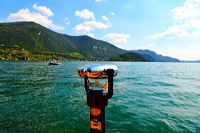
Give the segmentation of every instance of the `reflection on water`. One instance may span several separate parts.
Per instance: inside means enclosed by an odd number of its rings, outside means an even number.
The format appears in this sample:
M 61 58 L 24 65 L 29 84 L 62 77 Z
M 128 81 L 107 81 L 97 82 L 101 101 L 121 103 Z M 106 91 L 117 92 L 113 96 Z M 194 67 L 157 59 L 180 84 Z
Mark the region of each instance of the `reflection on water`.
M 119 72 L 114 81 L 114 95 L 106 108 L 106 132 L 121 132 L 125 133 L 134 132 L 200 132 L 200 107 L 200 87 L 199 83 L 200 75 L 200 64 L 172 63 L 134 63 L 110 62 L 118 66 Z M 0 131 L 1 132 L 85 132 L 89 132 L 89 109 L 86 104 L 86 100 L 85 91 L 83 85 L 83 79 L 77 76 L 76 69 L 87 62 L 62 62 L 62 64 L 57 66 L 48 66 L 48 62 L 28 62 L 0 61 Z

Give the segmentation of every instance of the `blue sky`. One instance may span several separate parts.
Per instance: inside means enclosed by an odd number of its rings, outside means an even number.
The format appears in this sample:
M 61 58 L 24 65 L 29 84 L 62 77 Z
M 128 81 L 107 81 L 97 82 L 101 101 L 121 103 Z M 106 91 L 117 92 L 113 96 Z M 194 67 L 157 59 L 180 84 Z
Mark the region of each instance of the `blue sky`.
M 200 60 L 200 0 L 0 0 L 0 22 L 27 21 L 34 21 L 55 31 L 66 34 L 73 35 L 81 35 L 85 34 L 95 38 L 107 41 L 118 47 L 129 50 L 140 49 L 149 49 L 161 54 L 171 56 L 183 60 Z

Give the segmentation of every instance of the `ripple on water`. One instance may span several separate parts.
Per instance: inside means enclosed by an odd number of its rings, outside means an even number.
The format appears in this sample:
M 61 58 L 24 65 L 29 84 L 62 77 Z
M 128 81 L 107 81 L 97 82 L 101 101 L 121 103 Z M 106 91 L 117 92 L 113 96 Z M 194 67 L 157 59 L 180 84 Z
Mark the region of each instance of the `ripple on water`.
M 152 83 L 158 86 L 162 86 L 171 87 L 180 87 L 178 85 L 171 83 L 170 83 L 160 81 L 154 82 Z
M 199 64 L 171 63 L 153 63 L 111 62 L 119 67 L 119 73 L 114 79 L 114 94 L 106 109 L 106 131 L 119 133 L 142 132 L 200 132 L 200 123 L 199 119 L 200 115 L 200 89 L 199 85 L 200 73 Z M 89 108 L 86 104 L 86 97 L 83 85 L 83 80 L 75 73 L 78 67 L 89 62 L 62 62 L 62 65 L 56 66 L 47 66 L 48 62 L 22 62 L 4 61 L 0 63 L 0 117 L 0 131 L 7 132 L 89 132 Z

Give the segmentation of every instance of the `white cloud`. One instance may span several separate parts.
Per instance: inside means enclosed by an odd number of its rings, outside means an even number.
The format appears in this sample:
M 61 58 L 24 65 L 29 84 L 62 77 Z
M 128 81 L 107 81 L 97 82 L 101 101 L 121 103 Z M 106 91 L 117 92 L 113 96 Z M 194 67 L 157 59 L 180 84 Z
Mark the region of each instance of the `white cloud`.
M 199 51 L 200 47 L 199 46 L 197 47 L 192 47 L 190 46 L 184 49 L 182 49 L 175 47 L 168 47 L 170 48 L 163 50 L 161 50 L 157 53 L 162 53 L 164 55 L 168 55 L 172 57 L 174 57 L 181 60 L 199 60 L 200 58 L 200 49 Z
M 166 31 L 158 33 L 156 33 L 152 35 L 148 38 L 153 39 L 155 40 L 163 37 L 167 37 L 172 38 L 177 36 L 182 37 L 184 37 L 188 35 L 187 31 L 181 26 L 177 25 L 172 25 L 174 26 L 169 27 Z
M 45 6 L 37 6 L 37 4 L 34 4 L 33 7 L 35 9 L 39 12 L 43 14 L 44 15 L 49 16 L 49 17 L 53 15 L 53 13 L 50 9 Z
M 127 42 L 131 35 L 129 34 L 115 33 L 110 33 L 105 36 L 104 37 L 105 40 L 107 40 L 112 43 L 117 44 L 123 44 L 127 43 Z
M 183 6 L 180 6 L 172 10 L 173 15 L 173 19 L 175 20 L 179 20 L 192 18 L 200 16 L 200 1 L 198 0 L 186 0 L 186 1 Z
M 192 28 L 195 29 L 200 30 L 200 19 L 190 19 L 186 21 L 183 25 L 184 27 L 188 29 Z
M 67 16 L 64 20 L 64 21 L 68 26 L 70 23 L 70 21 L 68 17 Z
M 103 20 L 108 21 L 109 21 L 109 18 L 103 15 L 102 18 Z
M 10 15 L 7 18 L 7 20 L 11 22 L 16 21 L 32 21 L 40 24 L 46 27 L 47 27 L 59 30 L 63 30 L 65 28 L 63 27 L 62 27 L 53 23 L 53 21 L 49 19 L 49 17 L 38 12 L 31 12 L 29 9 L 25 8 L 26 9 L 21 9 L 15 13 L 8 14 Z
M 95 2 L 102 2 L 102 0 L 95 0 Z
M 113 17 L 115 14 L 114 12 L 110 12 L 110 13 Z
M 166 29 L 165 31 L 158 33 L 152 34 L 154 35 L 149 36 L 150 39 L 157 39 L 165 37 L 171 37 L 169 38 L 176 37 L 189 37 L 200 36 L 200 0 L 186 0 L 186 1 L 183 6 L 180 6 L 172 10 L 172 16 L 173 24 Z
M 78 11 L 78 9 L 75 13 L 75 15 L 81 18 L 86 19 L 91 19 L 89 18 L 94 19 L 94 12 L 91 11 L 87 9 L 83 9 L 82 11 Z
M 87 35 L 93 38 L 94 38 L 94 33 L 88 33 Z
M 74 30 L 78 33 L 87 33 L 92 31 L 96 29 L 105 29 L 111 27 L 112 25 L 110 22 L 106 23 L 98 22 L 94 20 L 90 21 L 87 21 L 79 24 L 75 26 Z

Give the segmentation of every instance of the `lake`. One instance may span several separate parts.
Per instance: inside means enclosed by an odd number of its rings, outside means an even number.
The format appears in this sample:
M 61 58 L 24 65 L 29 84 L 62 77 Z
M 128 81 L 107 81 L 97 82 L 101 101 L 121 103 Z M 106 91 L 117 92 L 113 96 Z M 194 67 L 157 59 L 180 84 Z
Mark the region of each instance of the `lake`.
M 0 61 L 0 132 L 48 132 L 53 133 L 58 132 L 85 133 L 89 132 L 89 108 L 86 103 L 86 95 L 83 84 L 83 79 L 78 76 L 76 71 L 79 66 L 90 63 L 100 63 L 113 64 L 118 66 L 119 71 L 118 75 L 114 78 L 114 94 L 106 108 L 106 133 L 154 132 L 200 132 L 200 64 L 196 63 L 156 63 L 124 62 L 62 62 L 62 64 L 57 66 L 48 66 L 48 62 L 26 61 Z

